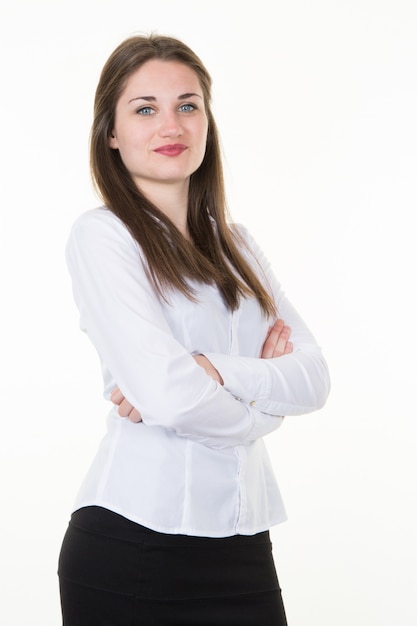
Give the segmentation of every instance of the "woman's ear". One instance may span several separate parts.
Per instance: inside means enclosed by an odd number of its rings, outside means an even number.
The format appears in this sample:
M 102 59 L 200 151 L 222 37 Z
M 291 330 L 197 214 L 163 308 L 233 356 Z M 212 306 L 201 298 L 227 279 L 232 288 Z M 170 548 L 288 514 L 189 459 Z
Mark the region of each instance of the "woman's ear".
M 108 142 L 109 140 L 109 147 L 113 149 L 118 149 L 118 145 L 117 140 L 113 131 L 109 137 Z

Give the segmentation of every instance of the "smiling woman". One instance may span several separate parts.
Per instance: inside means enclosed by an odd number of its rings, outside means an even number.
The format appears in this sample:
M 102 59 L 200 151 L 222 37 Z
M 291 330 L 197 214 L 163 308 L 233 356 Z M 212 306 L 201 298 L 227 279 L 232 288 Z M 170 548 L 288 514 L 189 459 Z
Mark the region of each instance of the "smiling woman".
M 177 62 L 156 59 L 147 62 L 130 76 L 116 106 L 115 121 L 109 143 L 111 148 L 118 150 L 122 160 L 133 180 L 146 196 L 157 206 L 161 205 L 161 194 L 164 194 L 164 211 L 182 233 L 189 238 L 187 219 L 187 199 L 189 178 L 200 166 L 204 157 L 207 137 L 208 123 L 202 90 L 195 72 L 187 66 Z M 170 186 L 165 188 L 161 182 Z
M 321 409 L 330 390 L 326 363 L 312 334 L 284 294 L 261 250 L 243 227 L 227 222 L 219 140 L 210 105 L 211 79 L 199 58 L 185 44 L 168 36 L 133 37 L 121 43 L 105 64 L 97 87 L 91 141 L 91 174 L 105 205 L 82 214 L 72 228 L 67 247 L 67 260 L 82 329 L 88 334 L 100 357 L 105 397 L 113 402 L 107 421 L 107 431 L 78 494 L 58 562 L 64 626 L 220 625 L 284 626 L 286 618 L 269 539 L 269 528 L 285 519 L 285 511 L 262 438 L 278 428 L 284 415 L 297 415 Z

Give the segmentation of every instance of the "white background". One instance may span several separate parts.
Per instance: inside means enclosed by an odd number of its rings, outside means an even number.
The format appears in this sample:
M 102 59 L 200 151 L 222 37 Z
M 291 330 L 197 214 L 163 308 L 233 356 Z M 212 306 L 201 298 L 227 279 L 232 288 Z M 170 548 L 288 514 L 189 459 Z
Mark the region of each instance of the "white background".
M 322 345 L 331 370 L 333 386 L 326 408 L 314 414 L 285 420 L 283 427 L 267 439 L 290 519 L 272 531 L 275 555 L 290 626 L 413 626 L 417 623 L 416 544 L 416 259 L 417 31 L 417 9 L 414 0 L 339 0 L 175 1 L 85 0 L 82 4 L 52 0 L 0 0 L 1 145 L 1 386 L 2 412 L 0 450 L 1 537 L 0 554 L 0 623 L 4 626 L 60 626 L 56 563 L 75 493 L 103 433 L 107 406 L 102 398 L 99 366 L 95 351 L 80 331 L 63 254 L 70 225 L 80 213 L 99 204 L 89 183 L 88 140 L 94 92 L 101 67 L 115 46 L 131 33 L 155 31 L 180 37 L 201 56 L 214 78 L 214 107 L 223 140 L 231 216 L 246 224 L 265 249 L 283 286 Z

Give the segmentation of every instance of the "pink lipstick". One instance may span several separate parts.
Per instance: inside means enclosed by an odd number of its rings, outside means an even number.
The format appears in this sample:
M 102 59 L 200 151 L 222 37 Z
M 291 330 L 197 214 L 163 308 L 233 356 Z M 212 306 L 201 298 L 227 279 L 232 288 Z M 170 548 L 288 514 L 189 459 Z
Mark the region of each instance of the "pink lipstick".
M 187 146 L 186 146 L 182 144 L 168 144 L 155 149 L 154 151 L 160 154 L 167 156 L 178 156 L 187 149 Z

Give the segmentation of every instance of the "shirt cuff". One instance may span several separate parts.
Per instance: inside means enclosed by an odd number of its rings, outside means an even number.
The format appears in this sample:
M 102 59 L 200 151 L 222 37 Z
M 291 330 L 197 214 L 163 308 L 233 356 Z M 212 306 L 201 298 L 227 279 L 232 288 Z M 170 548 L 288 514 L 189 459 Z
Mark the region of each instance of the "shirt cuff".
M 261 359 L 256 359 L 256 374 L 254 370 L 254 359 L 247 357 L 231 356 L 222 354 L 205 352 L 204 354 L 218 371 L 224 382 L 224 388 L 237 399 L 243 402 L 247 405 L 260 411 L 269 399 L 272 383 L 271 373 L 266 363 L 263 363 Z

